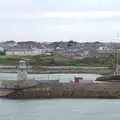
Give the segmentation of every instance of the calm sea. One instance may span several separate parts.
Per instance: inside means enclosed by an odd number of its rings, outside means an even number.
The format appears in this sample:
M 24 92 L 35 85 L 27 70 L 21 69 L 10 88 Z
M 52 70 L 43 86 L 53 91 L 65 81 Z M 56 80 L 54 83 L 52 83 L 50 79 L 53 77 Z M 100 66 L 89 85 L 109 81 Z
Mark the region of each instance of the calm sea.
M 29 79 L 42 80 L 60 80 L 62 82 L 69 82 L 70 80 L 74 80 L 75 77 L 83 77 L 84 80 L 95 80 L 96 78 L 102 76 L 98 74 L 29 74 L 28 77 Z M 5 80 L 13 80 L 17 79 L 17 74 L 9 73 L 0 73 L 0 79 Z
M 120 100 L 118 99 L 47 99 L 27 100 L 16 100 L 0 99 L 0 120 L 120 120 Z M 40 79 L 47 79 L 45 78 L 54 79 L 58 78 L 62 81 L 68 81 L 74 79 L 75 76 L 80 76 L 84 78 L 86 80 L 90 79 L 94 79 L 94 81 L 96 77 L 99 77 L 99 75 L 85 74 L 55 74 L 51 75 L 29 75 L 29 78 Z M 0 79 L 16 79 L 16 74 L 5 74 L 1 73 L 0 75 Z
M 0 102 L 0 120 L 120 120 L 120 100 L 106 99 L 59 99 L 41 100 L 9 100 L 1 99 Z

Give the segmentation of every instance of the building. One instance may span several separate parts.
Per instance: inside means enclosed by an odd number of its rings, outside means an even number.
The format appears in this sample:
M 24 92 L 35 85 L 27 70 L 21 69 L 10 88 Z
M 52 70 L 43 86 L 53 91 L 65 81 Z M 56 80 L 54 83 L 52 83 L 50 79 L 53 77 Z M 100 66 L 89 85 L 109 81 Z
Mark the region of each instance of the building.
M 11 55 L 24 56 L 29 56 L 42 55 L 51 55 L 52 53 L 52 49 L 44 49 L 30 48 L 32 49 L 28 48 L 13 48 L 6 50 L 6 55 Z

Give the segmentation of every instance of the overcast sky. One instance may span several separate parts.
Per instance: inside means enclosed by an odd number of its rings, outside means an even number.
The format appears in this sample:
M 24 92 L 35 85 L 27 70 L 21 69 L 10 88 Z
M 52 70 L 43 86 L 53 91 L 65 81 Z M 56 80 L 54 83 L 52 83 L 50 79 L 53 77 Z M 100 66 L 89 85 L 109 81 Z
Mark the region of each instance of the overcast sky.
M 30 40 L 34 40 L 42 42 L 43 41 L 58 41 L 63 40 L 67 41 L 69 40 L 73 40 L 81 42 L 90 41 L 96 41 L 115 42 L 119 42 L 120 40 L 117 39 L 117 34 L 120 34 L 120 1 L 118 0 L 0 0 L 0 39 L 1 41 L 10 40 L 24 41 Z

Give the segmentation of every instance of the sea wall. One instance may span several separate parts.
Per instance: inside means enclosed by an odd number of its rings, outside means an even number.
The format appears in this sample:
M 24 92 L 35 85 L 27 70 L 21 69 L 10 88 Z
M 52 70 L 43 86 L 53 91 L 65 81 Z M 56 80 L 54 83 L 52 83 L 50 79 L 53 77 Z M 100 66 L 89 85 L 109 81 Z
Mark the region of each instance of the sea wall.
M 16 90 L 12 93 L 6 96 L 8 98 L 20 99 L 29 98 L 61 98 L 120 98 L 120 83 L 117 83 L 109 82 L 107 83 L 93 83 L 89 84 L 85 83 L 76 84 L 64 83 L 42 83 L 34 87 L 26 88 L 22 89 L 18 89 Z

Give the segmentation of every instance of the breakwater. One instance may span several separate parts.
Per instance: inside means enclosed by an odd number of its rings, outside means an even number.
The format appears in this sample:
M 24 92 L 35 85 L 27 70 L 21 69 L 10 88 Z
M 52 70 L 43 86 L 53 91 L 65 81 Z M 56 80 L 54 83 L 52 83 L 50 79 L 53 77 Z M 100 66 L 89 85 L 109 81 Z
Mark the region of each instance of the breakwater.
M 47 82 L 49 83 L 40 83 L 32 87 L 16 89 L 14 89 L 14 91 L 9 94 L 3 97 L 14 99 L 24 99 L 31 98 L 29 99 L 42 98 L 120 98 L 120 83 L 118 82 L 110 82 L 92 83 L 79 83 L 75 84 L 73 83 L 69 83 L 49 82 L 51 83 Z

